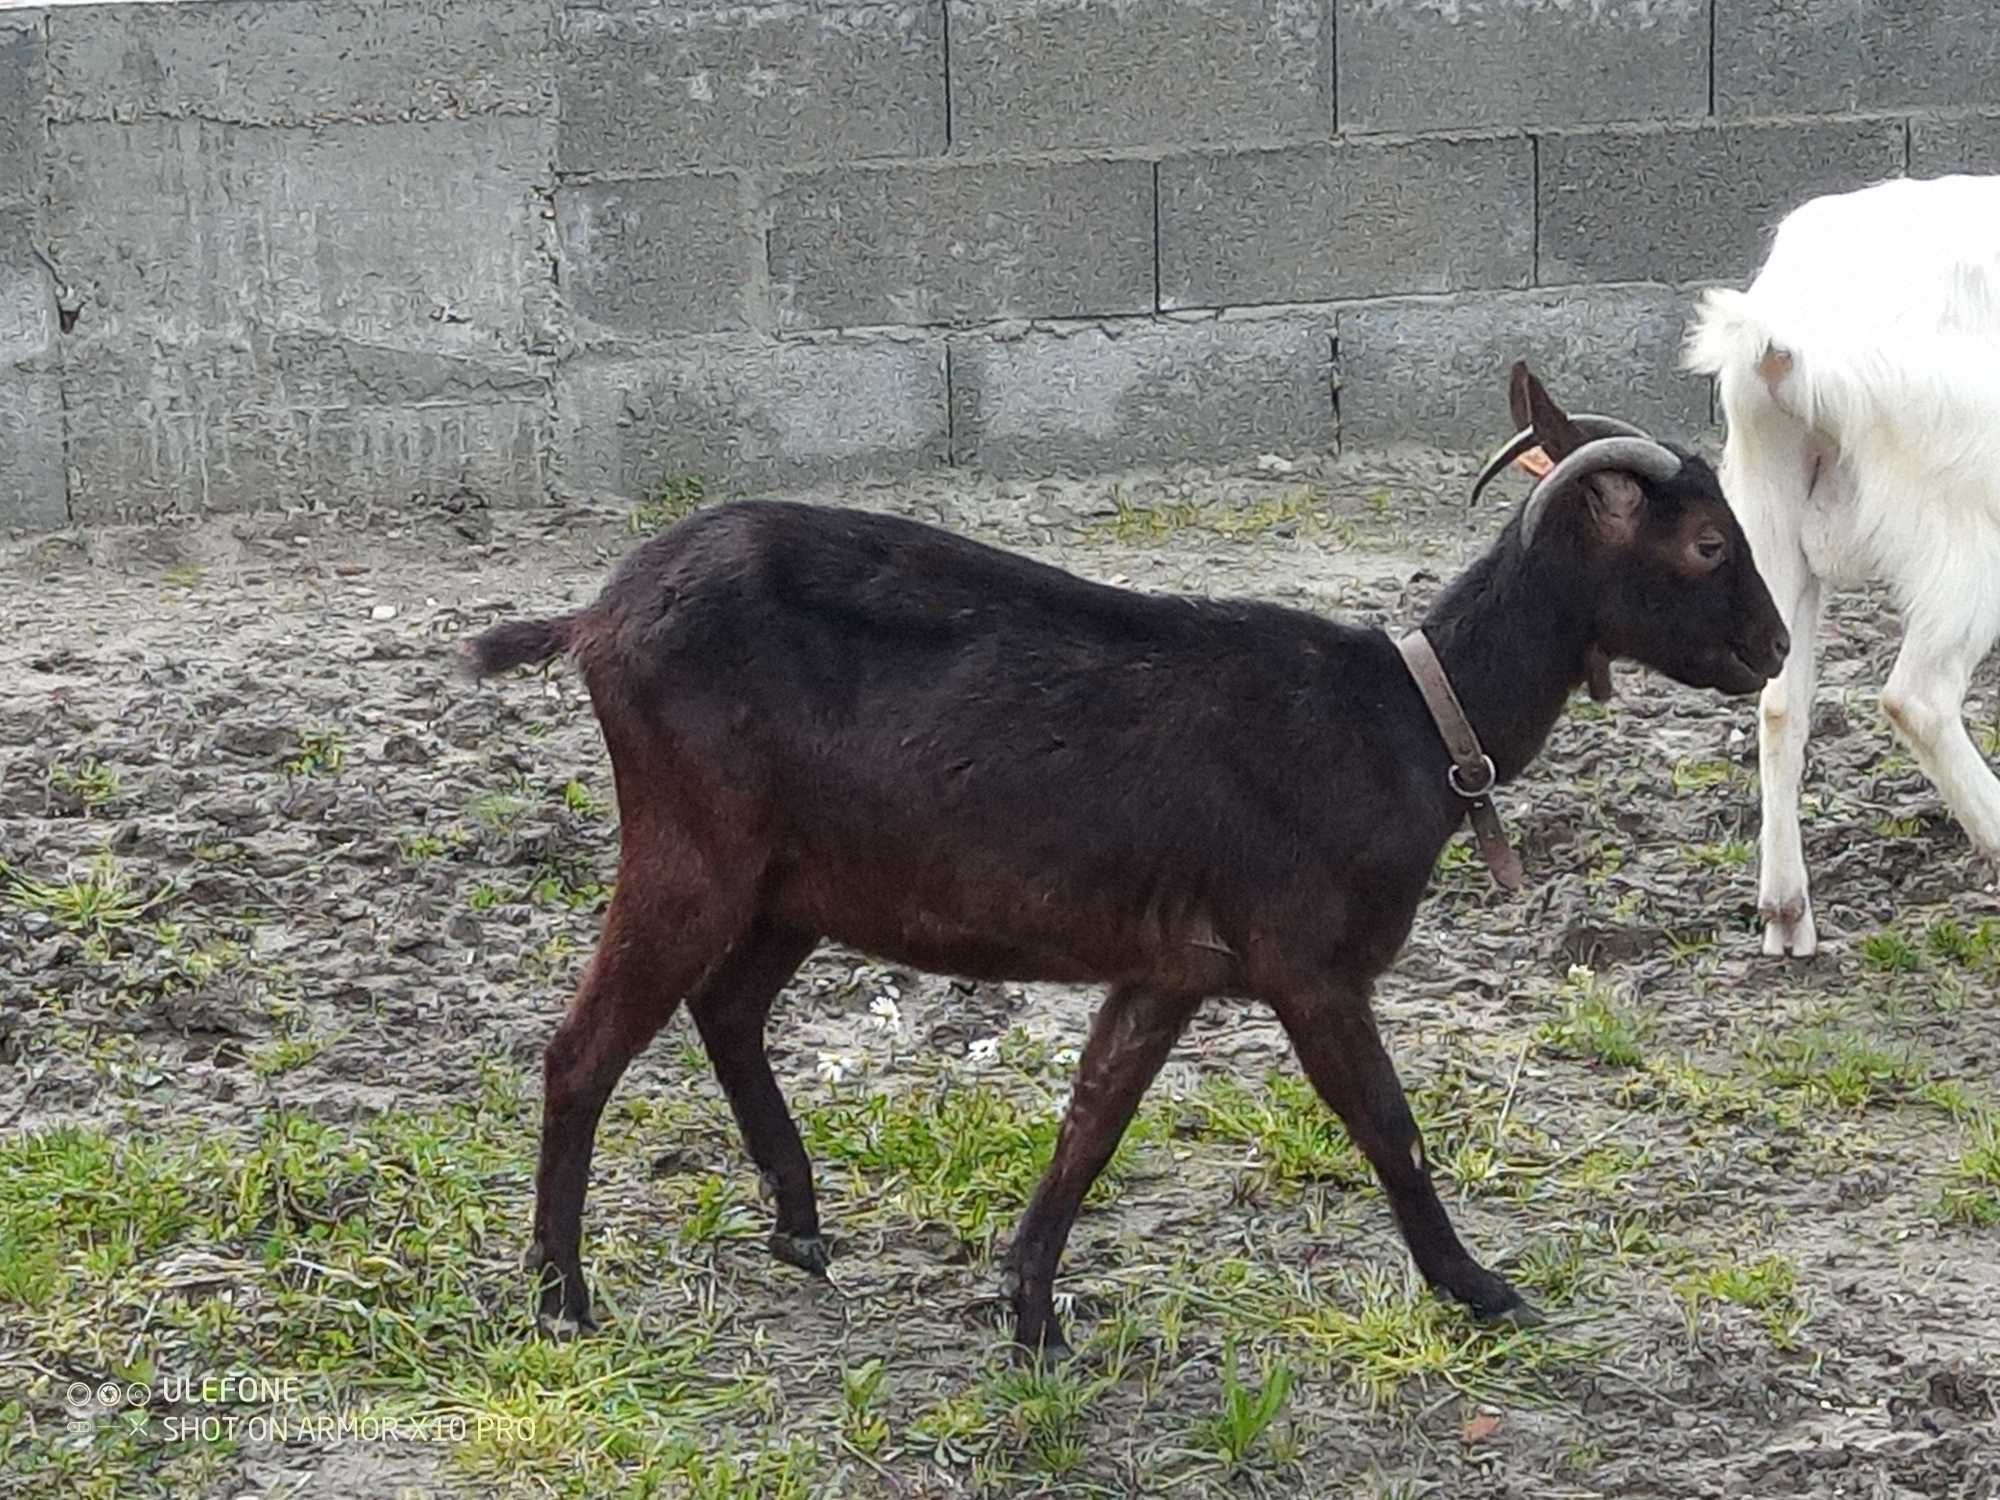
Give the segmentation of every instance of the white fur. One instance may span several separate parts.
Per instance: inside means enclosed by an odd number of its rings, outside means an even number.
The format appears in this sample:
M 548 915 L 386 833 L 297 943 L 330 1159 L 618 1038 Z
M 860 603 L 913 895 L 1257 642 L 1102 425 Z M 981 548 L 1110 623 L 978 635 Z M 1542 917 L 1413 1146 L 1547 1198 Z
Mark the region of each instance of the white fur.
M 1965 731 L 1961 708 L 1971 673 L 2000 636 L 2000 176 L 1895 181 L 1807 202 L 1784 218 L 1762 268 L 1746 292 L 1706 292 L 1687 341 L 1686 366 L 1718 377 L 1728 434 L 1720 477 L 1794 642 L 1785 668 L 1761 696 L 1759 744 L 1763 815 L 1759 893 L 1767 953 L 1811 954 L 1817 943 L 1798 824 L 1799 787 L 1815 680 L 1814 638 L 1824 587 L 1881 579 L 1892 587 L 1904 617 L 1904 641 L 1882 697 L 1890 720 L 1980 852 L 2000 864 L 2000 784 Z

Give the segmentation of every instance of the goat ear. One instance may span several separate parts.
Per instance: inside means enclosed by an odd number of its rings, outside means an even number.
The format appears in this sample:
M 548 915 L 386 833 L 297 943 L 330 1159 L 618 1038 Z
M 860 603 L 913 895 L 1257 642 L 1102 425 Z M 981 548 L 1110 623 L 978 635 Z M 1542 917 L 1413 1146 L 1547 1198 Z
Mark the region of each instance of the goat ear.
M 1509 384 L 1509 406 L 1514 425 L 1518 428 L 1527 428 L 1533 426 L 1533 418 L 1529 390 L 1536 382 L 1525 361 L 1516 361 L 1511 368 Z
M 1510 403 L 1517 426 L 1533 428 L 1538 444 L 1551 461 L 1559 462 L 1582 445 L 1587 439 L 1573 424 L 1529 369 L 1525 361 L 1517 361 L 1512 370 L 1510 381 Z
M 1588 513 L 1599 536 L 1608 546 L 1629 546 L 1637 537 L 1646 503 L 1644 491 L 1638 480 L 1630 475 L 1613 469 L 1589 476 L 1583 486 Z

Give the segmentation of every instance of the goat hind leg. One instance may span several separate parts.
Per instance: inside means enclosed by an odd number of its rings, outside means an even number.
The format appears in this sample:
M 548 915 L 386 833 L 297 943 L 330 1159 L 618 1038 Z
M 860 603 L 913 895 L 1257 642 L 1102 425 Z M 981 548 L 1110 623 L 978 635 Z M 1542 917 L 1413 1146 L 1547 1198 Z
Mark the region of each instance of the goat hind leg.
M 1016 1343 L 1025 1353 L 1059 1360 L 1069 1352 L 1053 1308 L 1053 1279 L 1075 1219 L 1088 1190 L 1112 1156 L 1141 1100 L 1200 1001 L 1196 998 L 1134 986 L 1114 987 L 1092 1022 L 1050 1164 L 1027 1207 L 1004 1262 L 1003 1288 L 1016 1313 Z
M 544 1101 L 529 1268 L 537 1273 L 540 1289 L 538 1324 L 547 1332 L 562 1336 L 595 1328 L 588 1285 L 581 1269 L 581 1218 L 597 1127 L 606 1101 L 630 1062 L 657 1034 L 686 993 L 725 950 L 729 936 L 712 908 L 699 918 L 686 906 L 673 914 L 691 918 L 670 938 L 655 931 L 665 914 L 659 902 L 642 905 L 634 896 L 643 881 L 631 876 L 622 878 L 606 917 L 603 934 L 572 1003 L 544 1052 Z
M 1963 702 L 1973 673 L 2000 633 L 2000 619 L 1986 620 L 1974 631 L 1951 628 L 1920 608 L 1911 612 L 1904 641 L 1883 694 L 1884 711 L 1977 850 L 1991 865 L 2000 866 L 2000 781 L 1972 741 L 1963 721 Z
M 814 934 L 761 921 L 689 1001 L 689 1008 L 749 1152 L 777 1209 L 769 1247 L 777 1258 L 812 1273 L 825 1275 L 830 1250 L 820 1231 L 811 1165 L 794 1121 L 770 1067 L 764 1032 L 772 1003 L 817 942 Z
M 1391 1059 L 1382 1045 L 1364 990 L 1341 987 L 1290 999 L 1278 1007 L 1279 1016 L 1310 1080 L 1371 1164 L 1388 1197 L 1406 1244 L 1427 1283 L 1468 1306 L 1482 1320 L 1532 1327 L 1544 1318 L 1505 1278 L 1481 1265 L 1463 1246 L 1434 1187 L 1422 1141 Z

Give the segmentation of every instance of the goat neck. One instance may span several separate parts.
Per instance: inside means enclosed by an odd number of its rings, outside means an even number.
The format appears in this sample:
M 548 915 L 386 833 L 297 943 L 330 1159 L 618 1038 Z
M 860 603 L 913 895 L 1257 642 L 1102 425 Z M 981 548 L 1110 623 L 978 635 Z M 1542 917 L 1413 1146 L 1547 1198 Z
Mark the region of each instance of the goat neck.
M 1526 550 L 1519 543 L 1518 523 L 1510 523 L 1496 544 L 1443 592 L 1422 623 L 1473 728 L 1503 783 L 1517 776 L 1537 755 L 1571 695 L 1584 679 L 1586 653 L 1593 640 L 1582 565 L 1552 538 Z

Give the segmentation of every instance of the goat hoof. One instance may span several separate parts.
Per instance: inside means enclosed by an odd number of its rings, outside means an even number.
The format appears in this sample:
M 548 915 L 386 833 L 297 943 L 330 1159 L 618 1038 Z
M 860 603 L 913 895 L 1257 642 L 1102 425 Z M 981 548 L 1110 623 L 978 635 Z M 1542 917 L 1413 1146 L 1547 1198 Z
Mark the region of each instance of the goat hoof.
M 1811 957 L 1816 953 L 1818 945 L 1816 927 L 1809 909 L 1801 901 L 1776 908 L 1765 908 L 1761 913 L 1766 921 L 1763 946 L 1764 955 L 1774 957 L 1790 956 L 1801 958 Z
M 1788 953 L 1796 957 L 1809 957 L 1817 950 L 1817 935 L 1808 895 L 1802 889 L 1795 894 L 1784 896 L 1760 892 L 1759 913 L 1765 924 L 1763 950 L 1766 956 L 1781 957 Z
M 598 1332 L 598 1325 L 592 1313 L 586 1309 L 579 1314 L 573 1310 L 543 1311 L 537 1315 L 537 1329 L 543 1336 L 555 1342 L 566 1342 Z
M 1544 1325 L 1547 1321 L 1545 1315 L 1530 1302 L 1518 1298 L 1511 1306 L 1479 1313 L 1479 1320 L 1491 1326 L 1524 1330 Z
M 1066 1363 L 1074 1357 L 1074 1350 L 1059 1331 L 1051 1329 L 1037 1342 L 1017 1340 L 1014 1346 L 1016 1362 L 1029 1368 L 1052 1369 Z
M 768 1248 L 777 1259 L 814 1275 L 823 1277 L 827 1275 L 831 1257 L 829 1242 L 820 1234 L 803 1235 L 775 1232 L 769 1237 Z

